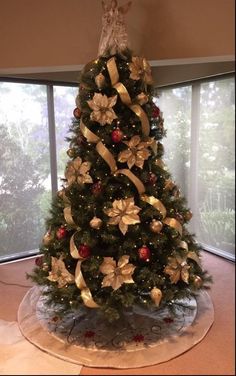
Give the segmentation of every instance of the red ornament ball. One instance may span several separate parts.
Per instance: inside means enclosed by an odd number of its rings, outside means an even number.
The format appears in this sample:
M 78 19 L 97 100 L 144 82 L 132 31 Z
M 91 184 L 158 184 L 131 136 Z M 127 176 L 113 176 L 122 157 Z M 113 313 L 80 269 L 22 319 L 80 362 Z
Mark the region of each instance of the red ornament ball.
M 157 181 L 157 177 L 154 173 L 150 173 L 148 181 L 151 185 L 154 185 L 156 182 Z
M 41 267 L 43 264 L 43 256 L 38 256 L 37 258 L 36 256 L 35 263 L 38 267 Z
M 73 112 L 74 117 L 77 119 L 79 119 L 81 115 L 81 110 L 77 107 L 76 107 Z
M 184 218 L 180 213 L 176 213 L 175 217 L 176 219 L 177 221 L 178 219 L 178 223 L 179 221 L 182 225 L 184 222 Z
M 158 118 L 160 115 L 160 109 L 156 106 L 154 106 L 152 110 L 152 117 L 154 118 Z
M 91 249 L 88 245 L 84 244 L 83 244 L 81 245 L 80 245 L 78 249 L 79 255 L 80 257 L 84 258 L 88 258 L 91 254 Z
M 118 143 L 122 141 L 120 140 L 122 140 L 124 135 L 122 131 L 121 132 L 120 128 L 116 128 L 115 131 L 114 129 L 111 135 L 112 140 L 114 143 Z
M 67 231 L 65 227 L 61 227 L 57 230 L 56 235 L 57 239 L 61 240 L 62 239 L 66 237 L 67 233 Z
M 138 255 L 140 260 L 142 261 L 149 262 L 150 260 L 151 252 L 150 250 L 147 246 L 143 245 L 138 251 Z
M 100 193 L 101 195 L 102 189 L 103 191 L 102 184 L 99 180 L 98 182 L 97 182 L 93 184 L 91 189 L 93 194 L 96 196 L 98 196 Z

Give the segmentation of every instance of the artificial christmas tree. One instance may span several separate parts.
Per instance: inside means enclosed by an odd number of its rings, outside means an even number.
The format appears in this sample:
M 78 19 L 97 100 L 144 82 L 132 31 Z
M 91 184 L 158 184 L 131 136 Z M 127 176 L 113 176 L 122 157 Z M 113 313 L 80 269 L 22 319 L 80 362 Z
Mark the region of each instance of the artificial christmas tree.
M 124 26 L 124 15 L 131 4 L 118 8 L 116 0 L 107 5 L 103 3 L 104 9 L 103 30 L 97 59 L 87 64 L 82 73 L 71 132 L 68 154 L 70 158 L 66 167 L 63 187 L 58 193 L 52 205 L 51 216 L 47 221 L 47 230 L 41 246 L 42 260 L 37 259 L 37 266 L 30 277 L 44 288 L 43 292 L 47 297 L 47 304 L 54 309 L 55 317 L 62 318 L 68 311 L 78 312 L 84 307 L 104 314 L 104 320 L 111 322 L 124 318 L 123 314 L 138 305 L 148 311 L 166 306 L 173 310 L 179 299 L 195 296 L 198 291 L 207 287 L 211 277 L 201 267 L 199 247 L 186 227 L 192 215 L 162 159 L 164 150 L 161 140 L 165 135 L 163 114 L 153 101 L 154 92 L 150 66 L 146 58 L 135 56 L 128 48 L 127 36 Z
M 99 57 L 85 66 L 82 74 L 79 94 L 76 101 L 78 106 L 74 111 L 74 118 L 68 154 L 71 158 L 66 167 L 64 186 L 54 201 L 51 218 L 47 221 L 48 229 L 41 248 L 43 255 L 42 266 L 36 269 L 32 278 L 40 284 L 48 286 L 47 292 L 51 302 L 59 303 L 63 313 L 71 308 L 78 308 L 82 305 L 102 310 L 110 321 L 118 318 L 123 309 L 137 304 L 148 307 L 168 304 L 175 299 L 189 296 L 204 286 L 209 279 L 202 270 L 199 257 L 199 249 L 192 236 L 186 228 L 186 224 L 191 218 L 191 211 L 185 207 L 185 203 L 162 160 L 164 150 L 160 141 L 165 134 L 162 114 L 153 102 L 151 69 L 146 59 L 134 56 L 127 48 L 127 39 L 123 27 L 120 30 L 119 19 L 125 11 L 125 7 L 118 8 L 114 0 L 109 8 L 105 8 L 105 17 L 110 17 L 114 24 L 104 25 Z M 153 297 L 153 293 L 157 289 L 159 294 L 158 304 Z

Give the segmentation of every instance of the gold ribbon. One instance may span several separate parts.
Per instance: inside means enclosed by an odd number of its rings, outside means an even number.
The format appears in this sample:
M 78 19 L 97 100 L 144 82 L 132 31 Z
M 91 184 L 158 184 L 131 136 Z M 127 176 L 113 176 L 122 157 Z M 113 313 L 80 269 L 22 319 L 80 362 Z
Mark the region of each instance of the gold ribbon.
M 142 195 L 141 197 L 142 201 L 146 202 L 151 205 L 161 213 L 164 219 L 166 217 L 166 213 L 167 213 L 165 206 L 162 203 L 162 202 L 153 196 Z
M 81 132 L 83 135 L 89 142 L 94 143 L 98 143 L 100 140 L 100 138 L 86 127 L 82 120 L 80 122 L 80 128 Z
M 111 170 L 112 173 L 116 171 L 117 169 L 116 162 L 113 155 L 112 154 L 104 145 L 101 141 L 99 141 L 96 146 L 96 149 L 98 153 L 105 161 L 109 166 Z
M 68 207 L 65 207 L 63 211 L 64 213 L 64 217 L 67 223 L 68 224 L 72 226 L 75 226 L 76 225 L 73 219 L 71 210 L 71 206 L 66 206 Z
M 81 291 L 81 297 L 84 303 L 84 305 L 90 308 L 99 308 L 98 304 L 94 301 L 90 290 L 87 286 L 82 274 L 81 267 L 81 265 L 83 261 L 78 261 L 77 264 L 75 272 L 75 282 L 77 286 Z
M 81 297 L 85 305 L 86 306 L 90 308 L 96 308 L 100 307 L 94 301 L 90 290 L 87 286 L 82 273 L 81 269 L 81 265 L 82 263 L 85 259 L 80 256 L 77 248 L 74 241 L 74 237 L 76 233 L 74 233 L 71 238 L 70 241 L 70 252 L 71 256 L 75 259 L 79 259 L 76 266 L 75 275 L 75 283 L 77 287 L 81 290 Z
M 115 59 L 113 56 L 112 58 L 107 61 L 107 66 L 109 75 L 111 80 L 112 86 L 114 86 L 119 80 L 119 75 L 116 64 Z
M 134 175 L 130 170 L 126 169 L 120 169 L 122 170 L 117 170 L 114 175 L 115 176 L 119 174 L 122 174 L 128 177 L 132 182 L 135 186 L 139 193 L 139 194 L 143 194 L 145 192 L 145 188 L 141 180 Z
M 150 132 L 150 127 L 148 117 L 146 113 L 144 111 L 140 105 L 134 104 L 130 106 L 130 108 L 140 119 L 142 126 L 142 131 L 144 135 L 144 136 L 148 136 Z
M 183 249 L 187 251 L 188 251 L 188 244 L 184 241 L 180 241 L 178 245 L 178 247 Z
M 200 266 L 201 266 L 201 261 L 196 253 L 192 251 L 190 251 L 189 253 L 188 251 L 187 258 L 189 258 L 193 260 Z
M 156 165 L 161 168 L 164 169 L 165 165 L 163 161 L 164 160 L 158 159 L 155 161 L 155 165 Z
M 187 258 L 189 258 L 193 260 L 200 266 L 201 266 L 201 261 L 199 257 L 195 252 L 191 251 L 188 252 L 188 245 L 187 242 L 183 241 L 180 241 L 179 246 L 180 248 L 185 249 L 188 253 L 187 254 Z
M 115 160 L 113 155 L 112 154 L 100 140 L 100 138 L 86 127 L 82 120 L 81 120 L 80 124 L 80 128 L 81 132 L 83 135 L 88 141 L 89 142 L 98 144 L 96 145 L 96 149 L 98 153 L 105 161 L 109 166 L 111 170 L 112 173 L 117 170 L 117 168 Z
M 140 105 L 136 104 L 132 104 L 132 102 L 129 94 L 125 86 L 120 82 L 119 81 L 119 74 L 117 69 L 116 62 L 114 57 L 112 57 L 112 58 L 108 60 L 107 65 L 108 71 L 111 81 L 112 85 L 116 90 L 118 93 L 120 97 L 122 102 L 130 108 L 136 115 L 140 119 L 142 127 L 142 131 L 145 136 L 148 136 L 150 132 L 150 126 L 147 114 L 144 111 Z
M 117 90 L 121 99 L 123 103 L 131 108 L 131 106 L 132 102 L 129 94 L 125 86 L 120 82 L 119 82 L 112 86 Z
M 172 190 L 175 186 L 174 182 L 170 179 L 169 179 L 165 181 L 165 184 L 164 189 L 167 190 Z
M 174 218 L 168 218 L 170 217 L 163 219 L 163 223 L 173 228 L 178 231 L 181 236 L 182 236 L 182 225 Z

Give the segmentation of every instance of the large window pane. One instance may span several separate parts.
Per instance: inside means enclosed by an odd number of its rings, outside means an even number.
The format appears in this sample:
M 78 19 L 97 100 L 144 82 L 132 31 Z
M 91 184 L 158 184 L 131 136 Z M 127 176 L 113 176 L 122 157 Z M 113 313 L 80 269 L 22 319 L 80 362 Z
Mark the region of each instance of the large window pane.
M 168 168 L 172 175 L 173 179 L 180 188 L 182 193 L 186 196 L 188 195 L 189 187 L 190 150 L 191 117 L 191 86 L 189 86 L 171 89 L 166 89 L 162 91 L 160 97 L 156 101 L 163 113 L 164 119 L 165 120 L 164 125 L 167 132 L 167 137 L 163 139 L 163 143 L 165 150 L 164 160 Z
M 74 87 L 54 86 L 54 102 L 56 133 L 57 155 L 58 182 L 59 189 L 61 185 L 61 180 L 64 176 L 64 172 L 67 159 L 68 161 L 68 156 L 66 152 L 69 147 L 69 143 L 65 140 L 69 135 L 68 131 L 70 126 L 72 122 L 73 115 L 73 111 L 76 106 L 75 103 L 75 99 L 78 93 L 78 88 Z
M 44 219 L 47 214 L 48 206 L 51 194 L 51 185 L 49 155 L 48 122 L 46 92 L 46 87 L 42 85 L 37 85 L 13 83 L 0 83 L 0 181 L 0 258 L 4 255 L 10 255 L 35 249 L 37 249 L 44 230 Z
M 235 135 L 234 120 L 234 80 L 230 78 L 201 84 L 200 97 L 200 118 L 199 141 L 199 167 L 198 192 L 199 214 L 196 231 L 198 238 L 202 243 L 233 254 L 235 253 L 235 241 L 234 237 L 235 219 L 235 187 L 234 183 L 235 175 L 235 158 L 234 139 Z

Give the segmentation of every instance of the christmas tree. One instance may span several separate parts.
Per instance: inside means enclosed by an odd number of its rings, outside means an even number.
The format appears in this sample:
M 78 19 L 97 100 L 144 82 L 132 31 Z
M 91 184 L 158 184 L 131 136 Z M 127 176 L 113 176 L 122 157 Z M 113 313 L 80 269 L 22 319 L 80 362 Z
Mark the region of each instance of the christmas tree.
M 70 159 L 67 164 L 62 188 L 53 200 L 50 217 L 46 221 L 47 229 L 40 248 L 42 256 L 36 260 L 37 266 L 30 277 L 38 284 L 44 287 L 43 293 L 47 295 L 49 305 L 54 306 L 56 315 L 64 315 L 67 311 L 85 308 L 99 310 L 110 321 L 118 319 L 126 309 L 130 310 L 135 305 L 151 310 L 167 305 L 172 306 L 177 299 L 194 296 L 199 290 L 208 287 L 209 275 L 202 269 L 199 246 L 186 227 L 192 215 L 179 189 L 173 181 L 162 159 L 164 150 L 161 140 L 165 135 L 163 124 L 164 120 L 160 110 L 154 103 L 154 91 L 150 65 L 145 58 L 133 55 L 128 46 L 127 35 L 124 24 L 124 15 L 128 10 L 130 3 L 119 8 L 116 1 L 111 1 L 108 5 L 104 3 L 103 29 L 99 49 L 98 58 L 85 66 L 82 72 L 71 131 L 70 144 L 68 155 Z

